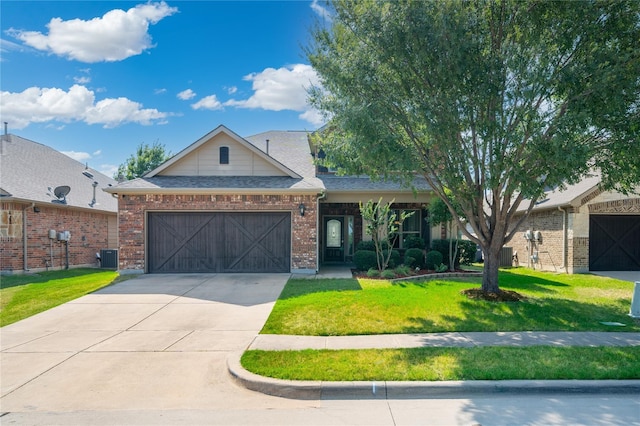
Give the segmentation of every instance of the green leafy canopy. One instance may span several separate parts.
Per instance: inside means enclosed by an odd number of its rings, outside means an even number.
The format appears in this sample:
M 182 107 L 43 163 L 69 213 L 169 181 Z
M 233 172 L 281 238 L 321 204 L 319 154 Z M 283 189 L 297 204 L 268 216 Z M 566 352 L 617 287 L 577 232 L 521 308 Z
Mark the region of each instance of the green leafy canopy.
M 410 181 L 416 172 L 422 174 L 459 222 L 460 217 L 445 195 L 445 188 L 450 189 L 472 231 L 467 236 L 482 246 L 487 258 L 483 288 L 497 290 L 497 268 L 491 264 L 504 243 L 512 238 L 520 221 L 513 219 L 522 200 L 529 200 L 527 214 L 547 187 L 576 183 L 588 173 L 601 173 L 603 186 L 629 192 L 640 180 L 640 4 L 637 0 L 566 2 L 534 1 L 412 1 L 336 0 L 332 2 L 334 17 L 328 26 L 318 25 L 313 32 L 314 43 L 307 49 L 308 58 L 321 77 L 322 87 L 310 90 L 311 103 L 331 118 L 320 140 L 328 163 L 346 173 L 361 173 Z
M 151 145 L 141 143 L 136 149 L 136 153 L 131 155 L 126 162 L 119 166 L 114 178 L 118 179 L 121 177 L 128 180 L 134 179 L 142 176 L 146 173 L 154 169 L 170 158 L 171 153 L 165 152 L 165 146 L 156 141 Z

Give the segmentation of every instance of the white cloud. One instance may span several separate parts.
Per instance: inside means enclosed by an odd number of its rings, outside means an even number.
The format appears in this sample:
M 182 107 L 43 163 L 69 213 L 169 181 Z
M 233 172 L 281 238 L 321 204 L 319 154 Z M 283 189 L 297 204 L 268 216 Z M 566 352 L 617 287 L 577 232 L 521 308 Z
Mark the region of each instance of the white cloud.
M 64 154 L 79 162 L 84 162 L 92 157 L 89 153 L 85 152 L 67 151 L 60 151 Z
M 82 76 L 80 77 L 74 77 L 73 79 L 75 83 L 83 85 L 88 83 L 91 82 L 91 78 L 87 76 Z
M 98 171 L 99 171 L 107 176 L 111 177 L 115 176 L 118 170 L 118 166 L 110 164 L 103 164 L 99 166 Z
M 302 111 L 300 118 L 314 124 L 318 124 L 319 113 L 315 112 L 307 102 L 308 87 L 321 85 L 318 75 L 310 65 L 302 64 L 296 64 L 288 67 L 282 67 L 278 69 L 268 68 L 258 73 L 253 73 L 244 77 L 245 81 L 251 81 L 254 94 L 246 100 L 238 100 L 232 99 L 224 103 L 224 106 L 231 106 L 242 108 L 261 109 L 275 111 L 287 110 Z
M 206 97 L 191 105 L 194 110 L 203 109 L 214 110 L 218 110 L 223 109 L 223 104 L 217 99 L 216 95 L 211 95 Z
M 232 86 L 227 88 L 226 87 L 227 93 L 231 95 L 236 93 L 238 89 L 236 86 Z
M 320 126 L 326 123 L 326 121 L 322 113 L 315 109 L 310 109 L 299 115 L 299 118 L 315 125 Z
M 112 128 L 128 122 L 133 122 L 144 125 L 150 125 L 153 121 L 165 118 L 168 115 L 155 109 L 143 109 L 141 104 L 130 100 L 126 98 L 121 97 L 116 99 L 112 98 L 101 100 L 85 111 L 83 118 L 89 124 L 103 124 L 105 128 Z
M 158 95 L 163 94 L 167 92 L 167 89 L 165 88 L 159 88 L 161 89 L 156 89 L 154 90 L 154 94 Z
M 313 0 L 310 6 L 313 11 L 322 18 L 326 20 L 328 22 L 332 22 L 332 17 L 328 9 L 320 5 L 318 0 Z
M 126 11 L 119 9 L 112 10 L 99 17 L 87 21 L 79 19 L 64 21 L 60 18 L 54 18 L 47 24 L 48 34 L 44 34 L 40 32 L 10 29 L 8 33 L 26 44 L 36 49 L 50 52 L 56 55 L 87 63 L 119 61 L 141 53 L 145 50 L 153 47 L 151 37 L 148 33 L 149 25 L 154 24 L 164 18 L 177 12 L 177 8 L 169 7 L 164 1 L 159 3 L 148 3 L 138 5 Z
M 101 150 L 97 150 L 91 155 L 94 156 L 99 156 L 103 153 L 102 152 Z
M 102 124 L 106 128 L 114 127 L 126 123 L 135 123 L 147 125 L 155 121 L 164 119 L 171 115 L 154 109 L 144 109 L 141 104 L 122 97 L 117 99 L 109 98 L 96 102 L 94 92 L 81 85 L 73 85 L 68 91 L 58 88 L 46 88 L 32 87 L 18 93 L 6 92 L 0 92 L 0 110 L 1 120 L 10 122 L 13 128 L 22 129 L 32 123 L 59 121 L 67 123 L 74 121 L 83 121 L 89 124 Z
M 185 89 L 187 90 L 182 91 L 177 94 L 177 97 L 182 100 L 188 100 L 193 98 L 197 95 L 196 94 L 193 90 L 189 89 Z

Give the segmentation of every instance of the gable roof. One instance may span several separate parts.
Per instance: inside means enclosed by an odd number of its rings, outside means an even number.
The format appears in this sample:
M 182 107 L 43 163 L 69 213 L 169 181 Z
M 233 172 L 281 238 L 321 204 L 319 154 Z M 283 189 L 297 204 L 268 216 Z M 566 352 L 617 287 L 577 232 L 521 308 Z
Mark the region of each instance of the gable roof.
M 172 166 L 176 164 L 190 154 L 194 152 L 199 148 L 220 134 L 223 133 L 232 139 L 236 143 L 242 146 L 258 156 L 278 170 L 293 178 L 300 178 L 300 175 L 268 155 L 264 152 L 223 125 L 220 125 L 190 145 L 153 170 L 145 174 L 143 177 L 148 178 L 152 178 L 161 174 Z
M 576 203 L 590 193 L 596 190 L 601 181 L 600 176 L 596 174 L 585 177 L 578 183 L 571 185 L 567 185 L 565 189 L 555 188 L 546 191 L 544 196 L 538 201 L 534 207 L 534 211 L 549 209 L 556 209 L 559 207 L 578 206 Z M 530 203 L 530 199 L 526 199 L 521 202 L 516 212 L 522 212 L 526 211 Z
M 0 200 L 11 200 L 77 208 L 112 213 L 117 212 L 117 200 L 110 195 L 100 189 L 117 184 L 115 180 L 97 171 L 92 169 L 60 152 L 42 144 L 28 140 L 12 134 L 2 135 L 0 151 Z M 66 204 L 60 203 L 53 192 L 56 187 L 65 185 L 72 188 L 66 198 Z M 93 182 L 98 182 L 95 191 L 93 186 Z M 92 203 L 94 195 L 96 202 Z

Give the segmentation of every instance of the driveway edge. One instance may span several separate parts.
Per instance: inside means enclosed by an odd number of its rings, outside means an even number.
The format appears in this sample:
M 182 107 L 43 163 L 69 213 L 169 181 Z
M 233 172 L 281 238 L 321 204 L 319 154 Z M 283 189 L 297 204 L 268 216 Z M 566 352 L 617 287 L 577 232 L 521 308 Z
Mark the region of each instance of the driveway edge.
M 640 393 L 640 380 L 511 380 L 445 381 L 437 382 L 423 381 L 337 382 L 284 380 L 265 377 L 249 372 L 241 366 L 240 359 L 243 352 L 233 352 L 227 358 L 227 365 L 229 373 L 236 383 L 250 390 L 273 396 L 302 400 L 323 399 L 406 399 L 432 397 L 453 397 L 474 394 L 495 394 L 499 393 L 526 394 L 572 393 L 577 394 L 621 394 Z

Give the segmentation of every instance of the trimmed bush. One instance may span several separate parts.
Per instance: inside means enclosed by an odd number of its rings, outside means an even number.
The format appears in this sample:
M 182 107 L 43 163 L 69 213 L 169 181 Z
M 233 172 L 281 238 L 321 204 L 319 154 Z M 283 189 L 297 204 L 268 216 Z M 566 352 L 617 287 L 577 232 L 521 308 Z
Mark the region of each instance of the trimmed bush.
M 425 267 L 429 270 L 435 270 L 436 268 L 437 267 L 443 263 L 443 254 L 436 250 L 430 250 L 426 255 Z
M 413 249 L 411 248 L 424 249 L 425 247 L 425 243 L 424 239 L 416 236 L 408 236 L 404 241 L 403 247 L 406 249 Z
M 391 251 L 391 256 L 389 260 L 388 267 L 389 268 L 394 268 L 402 263 L 401 261 L 401 257 L 399 251 L 395 249 Z M 383 254 L 384 258 L 386 258 L 388 251 L 384 249 Z
M 381 275 L 380 273 L 381 278 L 388 279 L 392 279 L 396 278 L 396 274 L 393 270 L 389 269 L 385 269 L 387 270 L 382 271 Z
M 397 275 L 410 275 L 412 271 L 410 267 L 406 265 L 400 265 L 394 269 L 394 271 L 396 274 Z
M 359 250 L 354 253 L 353 261 L 357 269 L 361 271 L 367 271 L 373 268 L 378 269 L 376 255 L 375 251 L 365 250 Z
M 372 278 L 376 278 L 380 277 L 380 271 L 376 268 L 372 268 L 367 271 L 367 277 Z
M 455 265 L 457 269 L 460 264 L 469 264 L 474 263 L 477 249 L 474 242 L 467 240 L 458 240 L 458 250 Z M 449 260 L 449 239 L 441 239 L 437 240 L 433 240 L 431 244 L 431 249 L 440 251 L 443 255 L 444 261 L 448 266 Z M 455 239 L 453 243 L 455 247 Z
M 459 250 L 460 254 L 459 259 L 459 263 L 464 265 L 468 265 L 476 261 L 475 260 L 477 250 L 477 246 L 474 242 L 467 240 L 459 240 Z
M 373 240 L 361 240 L 356 246 L 356 251 L 363 250 L 374 251 L 375 253 L 375 246 Z M 388 248 L 388 244 L 385 242 L 383 242 L 383 249 L 384 249 Z
M 424 257 L 423 250 L 419 248 L 410 248 L 405 251 L 404 264 L 412 268 L 418 267 L 422 269 L 424 266 Z

